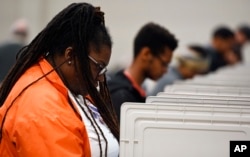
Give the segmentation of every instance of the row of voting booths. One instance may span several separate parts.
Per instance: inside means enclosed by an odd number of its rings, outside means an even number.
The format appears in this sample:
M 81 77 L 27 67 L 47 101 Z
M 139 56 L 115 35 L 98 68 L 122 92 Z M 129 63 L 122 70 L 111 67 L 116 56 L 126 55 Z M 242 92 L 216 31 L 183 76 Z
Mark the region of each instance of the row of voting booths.
M 122 105 L 121 110 L 120 133 L 120 157 L 186 157 L 230 157 L 230 141 L 250 141 L 250 64 L 244 63 L 222 68 L 215 72 L 210 74 L 197 76 L 192 79 L 176 82 L 172 85 L 166 86 L 163 92 L 158 93 L 157 96 L 148 96 L 145 103 L 135 103 L 127 102 Z

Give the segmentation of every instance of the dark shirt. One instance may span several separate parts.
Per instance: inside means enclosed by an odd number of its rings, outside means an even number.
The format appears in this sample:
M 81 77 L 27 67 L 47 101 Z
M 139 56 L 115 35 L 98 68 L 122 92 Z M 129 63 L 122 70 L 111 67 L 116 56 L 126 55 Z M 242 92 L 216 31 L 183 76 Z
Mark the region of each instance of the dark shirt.
M 123 70 L 122 70 L 118 72 L 107 81 L 111 96 L 112 102 L 115 108 L 117 115 L 120 121 L 120 115 L 121 105 L 125 102 L 145 102 L 146 97 L 141 95 L 139 91 L 134 87 L 132 83 L 126 75 L 125 75 Z
M 210 64 L 208 72 L 213 72 L 220 68 L 225 66 L 228 65 L 228 64 L 224 58 L 221 52 L 219 52 L 211 47 L 210 46 L 207 50 L 209 58 L 210 58 Z
M 18 52 L 22 47 L 23 46 L 17 43 L 6 43 L 1 45 L 0 46 L 0 82 L 2 81 L 16 61 L 16 55 Z

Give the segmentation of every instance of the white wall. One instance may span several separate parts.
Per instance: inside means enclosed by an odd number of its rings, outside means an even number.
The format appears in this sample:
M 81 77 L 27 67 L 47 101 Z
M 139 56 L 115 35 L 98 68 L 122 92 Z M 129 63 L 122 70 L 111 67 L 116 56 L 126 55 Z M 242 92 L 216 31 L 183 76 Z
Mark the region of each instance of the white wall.
M 209 42 L 210 34 L 215 27 L 222 24 L 227 25 L 234 29 L 241 23 L 246 23 L 250 24 L 250 0 L 169 0 L 87 0 L 84 2 L 89 2 L 96 6 L 101 6 L 101 8 L 105 13 L 106 24 L 110 31 L 113 41 L 113 52 L 109 68 L 113 68 L 116 64 L 128 65 L 132 59 L 132 45 L 133 39 L 136 33 L 142 25 L 150 21 L 158 23 L 164 26 L 176 35 L 179 40 L 179 47 L 176 51 L 176 53 L 182 53 L 186 45 L 192 43 L 199 43 L 204 44 Z M 12 22 L 17 18 L 22 17 L 26 17 L 29 21 L 31 25 L 30 40 L 42 29 L 53 16 L 69 4 L 73 2 L 78 2 L 80 1 L 66 0 L 0 0 L 0 41 L 4 40 L 8 35 L 8 29 Z

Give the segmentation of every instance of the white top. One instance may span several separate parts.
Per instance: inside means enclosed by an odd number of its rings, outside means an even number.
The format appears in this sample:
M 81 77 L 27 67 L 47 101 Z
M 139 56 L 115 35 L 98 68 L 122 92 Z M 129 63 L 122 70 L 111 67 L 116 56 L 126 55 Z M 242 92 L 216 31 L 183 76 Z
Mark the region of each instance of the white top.
M 98 137 L 93 126 L 92 126 L 90 121 L 84 113 L 81 108 L 81 106 L 92 120 L 92 116 L 90 114 L 92 113 L 98 125 L 102 131 L 107 141 L 108 146 L 107 153 L 107 157 L 118 157 L 119 155 L 119 146 L 118 142 L 111 132 L 110 130 L 104 122 L 98 111 L 98 110 L 89 100 L 85 99 L 88 106 L 91 111 L 91 113 L 90 113 L 88 109 L 85 105 L 84 102 L 83 97 L 79 95 L 76 98 L 79 103 L 79 105 L 76 101 L 74 97 L 70 91 L 69 92 L 69 97 L 76 106 L 84 123 L 88 134 L 91 151 L 91 156 L 94 157 L 99 157 L 100 155 L 100 149 L 98 139 Z M 94 124 L 96 127 L 100 137 L 102 149 L 102 153 L 103 157 L 105 156 L 105 148 L 106 146 L 105 141 L 97 127 L 95 123 Z

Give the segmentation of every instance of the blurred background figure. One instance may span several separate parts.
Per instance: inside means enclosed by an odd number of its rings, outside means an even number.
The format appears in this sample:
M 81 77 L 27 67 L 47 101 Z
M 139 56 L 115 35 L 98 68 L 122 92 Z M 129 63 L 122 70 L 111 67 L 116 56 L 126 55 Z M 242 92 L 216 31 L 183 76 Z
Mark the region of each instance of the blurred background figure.
M 10 28 L 10 34 L 8 39 L 2 43 L 0 45 L 0 82 L 2 81 L 10 69 L 14 64 L 16 60 L 16 55 L 20 49 L 24 46 L 25 46 L 28 35 L 28 25 L 27 20 L 23 19 L 18 19 Z
M 237 46 L 236 48 L 237 50 L 240 54 L 240 56 L 243 62 L 250 62 L 250 26 L 246 24 L 240 24 L 242 25 L 238 26 L 235 32 L 235 37 Z
M 111 95 L 112 102 L 115 108 L 118 118 L 120 118 L 120 109 L 121 105 L 125 102 L 145 102 L 146 96 L 146 91 L 142 88 L 142 84 L 146 78 L 151 78 L 149 79 L 155 80 L 159 79 L 167 70 L 167 66 L 171 61 L 174 50 L 178 47 L 178 42 L 174 35 L 165 28 L 165 27 L 155 23 L 150 22 L 146 24 L 140 29 L 135 37 L 134 41 L 133 50 L 133 60 L 131 64 L 126 68 L 119 71 L 108 81 L 108 85 Z
M 190 45 L 187 50 L 189 52 L 182 55 L 176 56 L 177 57 L 173 58 L 177 60 L 176 64 L 168 67 L 168 71 L 158 80 L 157 79 L 156 83 L 150 91 L 149 90 L 147 96 L 153 96 L 160 92 L 163 92 L 165 86 L 173 84 L 175 81 L 189 79 L 193 78 L 195 75 L 202 74 L 207 71 L 209 65 L 209 61 L 207 57 L 207 53 L 205 49 L 201 46 L 197 45 Z
M 235 41 L 234 32 L 229 28 L 225 26 L 220 26 L 215 29 L 212 34 L 211 45 L 210 45 L 206 48 L 208 53 L 208 57 L 210 58 L 210 66 L 208 70 L 208 72 L 212 72 L 215 71 L 220 68 L 227 65 L 232 65 L 240 61 L 240 59 L 236 54 L 234 51 L 235 51 L 235 46 L 236 42 Z

